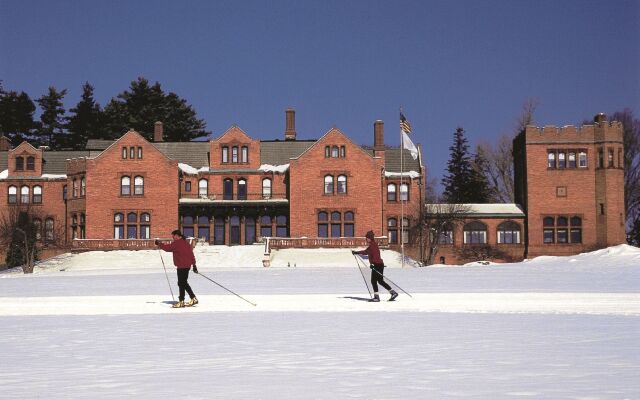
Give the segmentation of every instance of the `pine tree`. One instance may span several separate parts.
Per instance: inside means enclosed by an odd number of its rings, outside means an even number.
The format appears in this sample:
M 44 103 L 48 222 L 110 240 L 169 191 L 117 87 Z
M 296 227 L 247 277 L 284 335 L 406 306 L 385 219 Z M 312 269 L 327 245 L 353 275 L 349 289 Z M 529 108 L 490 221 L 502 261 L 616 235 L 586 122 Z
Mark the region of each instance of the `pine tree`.
M 48 88 L 48 93 L 42 96 L 36 100 L 42 109 L 42 113 L 40 117 L 41 125 L 38 131 L 39 143 L 47 145 L 53 149 L 57 149 L 65 146 L 67 141 L 64 130 L 64 119 L 65 109 L 62 101 L 67 92 L 66 88 L 59 92 L 52 86 Z
M 0 135 L 4 135 L 10 139 L 15 146 L 24 140 L 29 139 L 37 125 L 33 118 L 36 108 L 35 104 L 25 92 L 18 93 L 15 91 L 6 92 L 2 86 L 2 82 L 0 80 Z
M 130 91 L 125 91 L 111 100 L 104 109 L 105 125 L 111 138 L 116 138 L 130 129 L 134 129 L 149 140 L 153 139 L 154 126 L 156 121 L 164 122 L 164 139 L 168 141 L 189 141 L 195 138 L 209 134 L 205 129 L 206 123 L 196 117 L 196 113 L 188 103 L 172 92 L 165 94 L 158 82 L 152 85 L 144 77 L 140 77 L 131 83 Z
M 474 170 L 467 140 L 464 134 L 464 129 L 459 126 L 454 134 L 454 141 L 450 148 L 450 158 L 447 165 L 447 175 L 442 179 L 442 183 L 445 189 L 443 195 L 444 201 L 451 204 L 474 203 L 483 203 L 487 202 L 487 192 L 488 192 L 486 180 L 479 173 Z
M 67 128 L 69 135 L 69 146 L 75 149 L 84 149 L 88 139 L 94 139 L 103 138 L 104 128 L 102 125 L 103 120 L 101 107 L 95 100 L 93 96 L 94 87 L 86 81 L 82 86 L 83 92 L 81 98 L 76 107 L 69 110 L 72 115 L 67 118 Z
M 481 153 L 476 153 L 472 165 L 472 173 L 471 186 L 473 189 L 473 199 L 472 203 L 487 203 L 496 201 L 495 198 L 495 194 L 491 192 L 490 186 L 484 171 L 486 170 L 488 162 Z

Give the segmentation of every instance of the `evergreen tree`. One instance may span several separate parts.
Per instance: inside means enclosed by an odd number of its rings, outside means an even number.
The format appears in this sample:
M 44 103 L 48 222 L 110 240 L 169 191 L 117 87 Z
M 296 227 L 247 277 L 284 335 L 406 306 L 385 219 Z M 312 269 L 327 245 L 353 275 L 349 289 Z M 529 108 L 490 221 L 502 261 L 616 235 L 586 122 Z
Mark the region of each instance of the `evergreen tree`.
M 450 158 L 447 165 L 447 175 L 441 180 L 444 187 L 443 199 L 448 203 L 483 203 L 487 202 L 487 186 L 486 179 L 481 178 L 479 173 L 474 170 L 469 152 L 469 146 L 463 128 L 459 127 L 454 134 L 454 141 L 450 148 Z
M 58 149 L 67 146 L 67 139 L 64 130 L 64 119 L 65 109 L 62 101 L 67 92 L 66 88 L 58 92 L 55 87 L 50 86 L 47 93 L 36 100 L 42 109 L 42 113 L 40 117 L 41 125 L 38 133 L 39 139 L 39 144 L 43 145 L 47 145 L 53 149 Z
M 158 82 L 152 85 L 144 77 L 140 77 L 131 83 L 130 91 L 126 91 L 111 100 L 104 110 L 105 126 L 110 137 L 115 139 L 130 129 L 134 129 L 149 140 L 153 139 L 154 126 L 156 121 L 163 121 L 164 131 L 164 140 L 171 141 L 189 141 L 197 137 L 204 136 L 210 133 L 205 130 L 206 123 L 202 120 L 197 118 L 194 109 L 184 100 L 172 92 L 165 94 Z
M 480 153 L 476 153 L 472 165 L 472 170 L 471 185 L 473 189 L 474 199 L 473 203 L 488 203 L 497 201 L 495 193 L 492 193 L 488 180 L 484 172 L 487 168 L 488 160 Z
M 18 93 L 14 91 L 6 92 L 2 86 L 2 82 L 0 80 L 0 135 L 4 135 L 10 139 L 15 146 L 24 140 L 27 140 L 33 132 L 37 125 L 34 121 L 33 117 L 36 107 L 34 103 L 25 92 Z
M 103 120 L 101 107 L 95 100 L 93 96 L 94 87 L 87 82 L 82 85 L 83 92 L 81 98 L 76 107 L 70 109 L 71 116 L 67 117 L 67 128 L 69 136 L 69 145 L 74 149 L 84 149 L 88 139 L 96 139 L 103 138 L 104 129 L 102 125 Z

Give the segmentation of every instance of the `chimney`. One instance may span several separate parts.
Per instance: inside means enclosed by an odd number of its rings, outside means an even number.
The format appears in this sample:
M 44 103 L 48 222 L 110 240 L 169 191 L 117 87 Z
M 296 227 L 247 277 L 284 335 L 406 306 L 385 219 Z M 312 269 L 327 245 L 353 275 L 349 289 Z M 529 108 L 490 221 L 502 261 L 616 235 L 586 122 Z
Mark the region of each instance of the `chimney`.
M 594 122 L 599 124 L 602 123 L 607 122 L 607 118 L 606 114 L 602 113 L 598 113 L 594 118 Z
M 156 121 L 154 127 L 154 142 L 163 142 L 163 123 L 160 121 Z
M 376 120 L 374 123 L 374 152 L 385 151 L 384 142 L 384 122 L 381 120 Z
M 293 108 L 289 108 L 285 111 L 286 117 L 285 140 L 287 141 L 292 140 L 296 140 L 295 119 L 295 111 Z
M 0 151 L 6 151 L 11 150 L 12 146 L 10 140 L 6 137 L 3 135 L 4 136 L 0 136 Z

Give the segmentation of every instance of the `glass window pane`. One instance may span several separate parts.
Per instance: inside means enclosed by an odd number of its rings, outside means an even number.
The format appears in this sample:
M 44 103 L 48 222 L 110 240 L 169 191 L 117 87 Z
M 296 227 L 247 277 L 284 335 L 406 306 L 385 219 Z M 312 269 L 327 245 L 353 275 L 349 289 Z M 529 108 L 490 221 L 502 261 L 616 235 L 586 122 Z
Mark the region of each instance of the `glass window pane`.
M 328 225 L 326 224 L 318 224 L 318 237 L 323 238 L 327 238 L 328 236 Z

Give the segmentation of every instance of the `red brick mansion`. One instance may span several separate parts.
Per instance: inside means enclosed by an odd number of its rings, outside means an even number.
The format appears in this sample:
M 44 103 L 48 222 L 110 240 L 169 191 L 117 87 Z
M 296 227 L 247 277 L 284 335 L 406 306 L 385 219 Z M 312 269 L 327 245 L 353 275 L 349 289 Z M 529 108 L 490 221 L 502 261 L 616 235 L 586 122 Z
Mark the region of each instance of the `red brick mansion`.
M 33 212 L 42 244 L 54 241 L 78 248 L 138 247 L 179 227 L 185 234 L 216 245 L 252 244 L 264 238 L 285 238 L 305 245 L 354 246 L 371 229 L 394 249 L 403 244 L 408 255 L 420 256 L 408 229 L 419 216 L 423 198 L 425 170 L 421 154 L 415 161 L 407 150 L 385 147 L 383 121 L 373 122 L 374 147 L 367 149 L 351 141 L 345 133 L 334 127 L 316 140 L 297 140 L 294 110 L 288 109 L 283 139 L 257 141 L 236 125 L 209 142 L 164 142 L 162 123 L 156 123 L 153 143 L 131 130 L 116 140 L 90 140 L 84 151 L 47 151 L 23 142 L 13 149 L 7 138 L 0 137 L 0 190 L 6 194 L 0 203 L 0 213 L 27 207 Z M 621 159 L 622 131 L 620 124 L 601 118 L 581 128 L 530 127 L 514 140 L 517 204 L 478 207 L 469 213 L 466 222 L 441 243 L 440 251 L 449 263 L 463 261 L 456 249 L 478 245 L 502 246 L 515 259 L 542 254 L 568 254 L 624 242 L 623 172 Z

